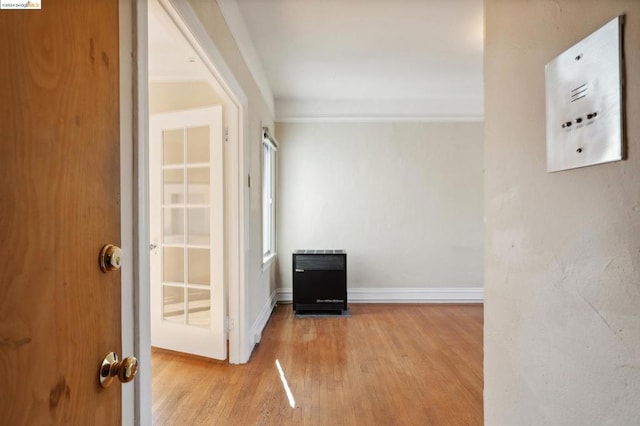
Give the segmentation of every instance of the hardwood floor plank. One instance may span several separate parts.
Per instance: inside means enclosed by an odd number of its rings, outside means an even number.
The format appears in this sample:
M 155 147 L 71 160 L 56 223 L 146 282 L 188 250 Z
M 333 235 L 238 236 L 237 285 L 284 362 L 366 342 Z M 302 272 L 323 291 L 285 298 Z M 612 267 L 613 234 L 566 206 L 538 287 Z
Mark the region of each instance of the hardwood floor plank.
M 249 363 L 239 366 L 158 349 L 152 350 L 154 425 L 206 424 L 227 425 L 477 425 L 483 424 L 483 335 L 483 305 L 409 305 L 351 304 L 351 318 L 295 318 L 289 305 L 277 306 Z M 276 364 L 276 359 L 281 366 L 295 400 L 295 408 L 290 407 Z

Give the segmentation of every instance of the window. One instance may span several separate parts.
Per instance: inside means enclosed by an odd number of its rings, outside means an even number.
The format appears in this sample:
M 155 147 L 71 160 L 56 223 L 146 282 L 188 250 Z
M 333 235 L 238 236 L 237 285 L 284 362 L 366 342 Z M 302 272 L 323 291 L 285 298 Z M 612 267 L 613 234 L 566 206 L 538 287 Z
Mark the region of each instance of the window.
M 277 150 L 277 143 L 274 138 L 270 136 L 267 128 L 263 128 L 262 151 L 262 188 L 263 242 L 263 264 L 267 263 L 273 259 L 276 253 L 276 170 L 277 160 L 276 156 Z

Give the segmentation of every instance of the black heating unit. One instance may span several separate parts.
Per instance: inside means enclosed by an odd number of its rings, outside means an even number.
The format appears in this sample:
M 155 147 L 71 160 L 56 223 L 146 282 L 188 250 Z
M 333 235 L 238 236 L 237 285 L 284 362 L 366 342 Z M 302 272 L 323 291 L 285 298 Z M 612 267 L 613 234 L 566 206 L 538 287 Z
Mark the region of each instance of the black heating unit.
M 293 254 L 293 310 L 299 313 L 318 311 L 336 311 L 340 312 L 347 311 L 347 256 L 345 250 L 296 250 Z

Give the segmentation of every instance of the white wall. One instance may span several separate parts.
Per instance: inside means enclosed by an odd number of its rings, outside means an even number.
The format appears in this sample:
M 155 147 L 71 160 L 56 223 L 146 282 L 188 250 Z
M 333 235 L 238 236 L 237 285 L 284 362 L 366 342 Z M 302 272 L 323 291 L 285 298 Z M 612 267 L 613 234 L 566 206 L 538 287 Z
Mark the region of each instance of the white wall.
M 485 330 L 485 424 L 495 425 L 640 425 L 640 154 L 640 3 L 636 0 L 551 0 L 521 1 L 485 0 L 486 37 L 485 54 Z M 550 174 L 546 172 L 544 64 L 616 16 L 626 12 L 625 38 L 628 160 Z
M 284 291 L 291 288 L 291 252 L 296 249 L 346 248 L 348 255 L 348 284 L 351 299 L 357 289 L 367 289 L 373 293 L 387 289 L 428 288 L 482 288 L 482 123 L 277 123 L 276 136 L 279 142 L 278 211 L 278 282 Z
M 223 99 L 215 91 L 207 81 L 161 82 L 150 81 L 149 84 L 149 113 L 153 114 L 184 109 L 189 109 L 203 107 L 220 104 L 224 104 Z

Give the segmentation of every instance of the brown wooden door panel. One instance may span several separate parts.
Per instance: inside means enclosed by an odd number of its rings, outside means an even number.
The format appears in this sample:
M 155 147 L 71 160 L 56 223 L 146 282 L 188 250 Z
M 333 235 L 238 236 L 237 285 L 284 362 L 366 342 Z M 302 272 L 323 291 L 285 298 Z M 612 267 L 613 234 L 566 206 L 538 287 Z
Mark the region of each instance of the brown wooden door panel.
M 118 10 L 116 1 L 43 1 L 41 10 L 0 10 L 0 395 L 0 422 L 7 424 L 63 424 L 68 425 L 119 424 L 121 416 L 121 389 L 119 383 L 103 390 L 98 384 L 97 373 L 101 358 L 110 351 L 121 352 L 120 272 L 102 273 L 98 265 L 98 253 L 104 243 L 120 243 L 119 165 L 119 111 Z

